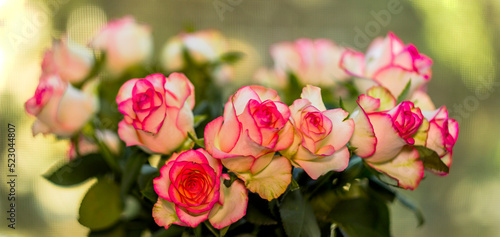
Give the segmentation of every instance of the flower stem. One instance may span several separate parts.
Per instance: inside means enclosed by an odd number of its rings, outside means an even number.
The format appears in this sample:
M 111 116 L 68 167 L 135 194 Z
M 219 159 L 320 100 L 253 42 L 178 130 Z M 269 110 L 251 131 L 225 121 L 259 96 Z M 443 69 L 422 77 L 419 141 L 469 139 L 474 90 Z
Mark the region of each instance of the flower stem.
M 207 227 L 214 235 L 214 236 L 219 237 L 220 237 L 219 233 L 218 232 L 208 221 L 209 220 L 207 220 L 203 222 Z

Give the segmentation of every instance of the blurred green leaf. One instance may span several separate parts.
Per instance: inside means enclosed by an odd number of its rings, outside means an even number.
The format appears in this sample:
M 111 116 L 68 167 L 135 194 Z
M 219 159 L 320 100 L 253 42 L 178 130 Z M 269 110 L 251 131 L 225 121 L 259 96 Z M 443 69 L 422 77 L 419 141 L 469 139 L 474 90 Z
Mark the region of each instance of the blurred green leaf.
M 220 56 L 219 61 L 221 63 L 233 64 L 237 62 L 243 58 L 244 54 L 240 52 L 238 52 L 232 51 L 234 52 L 229 52 L 224 54 Z
M 167 229 L 165 229 L 163 228 L 153 233 L 151 237 L 179 237 L 183 236 L 183 233 L 185 229 L 185 227 L 180 226 L 176 225 L 172 225 Z
M 120 189 L 118 185 L 111 180 L 106 178 L 102 178 L 95 184 L 91 187 L 83 199 L 79 211 L 79 217 L 78 221 L 83 225 L 93 230 L 103 230 L 108 228 L 119 221 L 122 210 L 122 201 L 120 197 Z
M 85 181 L 90 178 L 107 173 L 111 170 L 103 158 L 100 154 L 90 154 L 80 157 L 78 157 L 61 166 L 57 168 L 53 171 L 50 171 L 42 176 L 56 185 L 65 186 L 70 186 L 79 184 Z
M 195 129 L 197 127 L 208 118 L 208 116 L 204 114 L 200 115 L 195 115 L 194 118 L 194 125 Z
M 414 146 L 417 150 L 419 154 L 419 158 L 423 163 L 424 167 L 431 170 L 439 172 L 449 173 L 449 167 L 444 164 L 444 163 L 436 152 L 430 149 L 423 146 Z
M 405 86 L 405 87 L 399 96 L 398 95 L 397 102 L 398 104 L 405 100 L 408 94 L 409 90 L 411 86 L 411 78 L 406 85 Z
M 422 211 L 409 199 L 401 194 L 397 193 L 396 197 L 399 202 L 404 206 L 411 210 L 415 215 L 417 219 L 418 223 L 418 227 L 419 226 L 423 225 L 425 221 Z
M 141 169 L 143 165 L 147 160 L 149 156 L 150 155 L 146 153 L 139 149 L 138 149 L 134 152 L 127 158 L 125 167 L 122 178 L 121 185 L 121 191 L 122 195 L 125 195 L 135 183 L 140 173 Z
M 285 231 L 289 237 L 294 237 L 309 236 L 313 237 L 320 236 L 320 230 L 313 211 L 309 203 L 302 196 L 300 190 L 296 190 L 288 193 L 284 198 L 279 208 L 281 217 Z

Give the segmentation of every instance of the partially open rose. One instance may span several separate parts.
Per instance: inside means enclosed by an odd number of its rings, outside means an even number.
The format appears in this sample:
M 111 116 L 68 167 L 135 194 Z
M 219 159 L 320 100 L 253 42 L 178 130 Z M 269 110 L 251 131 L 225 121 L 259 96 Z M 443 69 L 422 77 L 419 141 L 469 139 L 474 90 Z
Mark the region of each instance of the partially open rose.
M 368 164 L 379 171 L 384 173 L 397 180 L 400 187 L 412 189 L 417 187 L 424 174 L 422 161 L 419 160 L 419 155 L 416 149 L 412 145 L 422 144 L 425 141 L 428 124 L 425 120 L 419 108 L 414 107 L 413 102 L 405 101 L 394 107 L 396 101 L 389 91 L 381 87 L 374 87 L 367 92 L 373 96 L 367 95 L 361 95 L 357 101 L 359 106 L 351 115 L 355 123 L 355 130 L 350 142 L 351 146 L 356 148 L 355 152 L 359 156 L 365 159 Z
M 60 136 L 68 137 L 81 129 L 98 109 L 98 99 L 92 92 L 86 93 L 71 86 L 68 82 L 64 81 L 56 74 L 44 74 L 41 77 L 33 97 L 28 100 L 25 104 L 26 112 L 38 118 L 33 125 L 33 134 L 43 133 L 44 134 L 53 133 Z
M 225 105 L 224 116 L 216 119 L 207 125 L 205 131 L 205 143 L 207 150 L 215 159 L 221 159 L 222 163 L 230 170 L 239 174 L 241 178 L 245 180 L 248 188 L 250 179 L 254 180 L 254 175 L 268 168 L 276 169 L 276 173 L 283 173 L 283 176 L 277 176 L 276 182 L 281 184 L 276 186 L 280 190 L 265 194 L 258 193 L 267 198 L 276 197 L 283 193 L 290 180 L 291 166 L 285 164 L 278 166 L 270 163 L 284 158 L 274 158 L 274 153 L 287 148 L 293 141 L 293 130 L 291 125 L 288 121 L 290 114 L 288 106 L 282 103 L 276 91 L 260 86 L 245 86 L 238 90 Z M 261 185 L 269 185 L 273 183 L 265 183 Z M 257 190 L 249 189 L 255 192 Z
M 294 127 L 295 138 L 293 144 L 283 152 L 284 156 L 289 158 L 294 166 L 301 167 L 311 178 L 316 179 L 320 176 L 332 170 L 341 171 L 347 167 L 349 160 L 349 152 L 346 145 L 352 135 L 354 128 L 354 123 L 352 119 L 343 120 L 349 115 L 346 111 L 339 109 L 326 110 L 322 100 L 320 87 L 306 86 L 301 95 L 301 99 L 296 100 L 290 108 L 291 112 L 291 120 Z
M 137 24 L 133 17 L 128 16 L 109 22 L 96 36 L 90 44 L 93 48 L 104 50 L 106 54 L 106 64 L 109 70 L 116 74 L 122 73 L 123 71 L 132 66 L 143 63 L 149 60 L 153 52 L 153 42 L 151 32 L 149 26 Z
M 233 223 L 245 216 L 248 199 L 247 192 L 242 182 L 238 180 L 234 181 L 230 187 L 226 187 L 223 183 L 224 179 L 229 179 L 228 174 L 222 174 L 222 166 L 219 160 L 214 159 L 203 149 L 185 151 L 179 154 L 174 153 L 167 163 L 160 170 L 161 176 L 154 179 L 154 189 L 159 196 L 158 200 L 153 209 L 153 216 L 157 224 L 166 228 L 172 224 L 193 227 L 208 219 L 213 226 L 220 229 Z
M 420 53 L 413 44 L 406 45 L 390 31 L 386 38 L 377 38 L 373 40 L 367 51 L 364 55 L 351 49 L 345 51 L 342 57 L 340 65 L 350 74 L 359 78 L 354 81 L 361 93 L 363 93 L 372 86 L 379 85 L 388 89 L 395 97 L 399 96 L 411 78 L 411 85 L 408 96 L 411 96 L 413 92 L 426 85 L 430 79 L 432 74 L 431 70 L 432 60 L 425 55 Z
M 194 130 L 192 109 L 194 106 L 194 88 L 190 81 L 182 74 L 176 73 L 172 73 L 167 79 L 161 74 L 152 74 L 143 79 L 131 79 L 122 85 L 116 99 L 119 111 L 124 115 L 124 119 L 119 124 L 118 132 L 120 137 L 128 146 L 137 145 L 147 152 L 156 153 L 168 154 L 174 151 L 182 145 L 188 137 L 187 133 Z
M 46 53 L 44 57 L 53 57 L 49 59 L 44 58 L 45 63 L 50 62 L 54 64 L 50 66 L 62 79 L 71 83 L 78 83 L 84 79 L 89 74 L 92 67 L 94 63 L 94 59 L 90 49 L 86 48 L 83 46 L 77 44 L 67 37 L 63 37 L 60 41 L 54 41 L 50 53 Z

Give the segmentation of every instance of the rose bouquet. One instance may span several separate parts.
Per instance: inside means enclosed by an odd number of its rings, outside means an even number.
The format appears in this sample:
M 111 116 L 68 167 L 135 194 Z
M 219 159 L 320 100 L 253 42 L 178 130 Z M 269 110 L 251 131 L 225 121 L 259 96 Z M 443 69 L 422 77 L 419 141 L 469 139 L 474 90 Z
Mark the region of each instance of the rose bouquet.
M 73 186 L 95 178 L 95 182 L 83 199 L 79 211 L 79 222 L 90 229 L 89 235 L 118 236 L 210 236 L 390 236 L 388 204 L 398 200 L 415 213 L 420 224 L 424 222 L 420 211 L 399 193 L 397 188 L 416 190 L 426 170 L 439 175 L 448 175 L 459 126 L 448 114 L 445 106 L 436 109 L 426 92 L 426 87 L 431 78 L 432 60 L 411 45 L 406 45 L 392 33 L 374 40 L 365 54 L 340 46 L 327 39 L 300 39 L 294 42 L 282 42 L 270 47 L 275 68 L 262 68 L 255 73 L 252 84 L 232 91 L 234 65 L 243 54 L 228 51 L 227 41 L 220 32 L 213 30 L 181 33 L 166 41 L 157 60 L 153 56 L 151 29 L 128 16 L 108 23 L 87 46 L 77 45 L 67 37 L 55 40 L 53 46 L 44 54 L 39 84 L 33 97 L 25 103 L 26 112 L 36 117 L 32 134 L 54 134 L 57 138 L 69 141 L 68 159 L 45 174 L 45 178 L 56 185 Z

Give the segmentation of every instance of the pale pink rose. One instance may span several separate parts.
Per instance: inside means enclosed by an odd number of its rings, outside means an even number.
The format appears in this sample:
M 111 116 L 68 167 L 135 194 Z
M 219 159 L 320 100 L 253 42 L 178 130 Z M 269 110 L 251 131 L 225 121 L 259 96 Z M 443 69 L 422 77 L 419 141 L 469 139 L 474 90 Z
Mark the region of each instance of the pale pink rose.
M 293 129 L 289 122 L 290 112 L 288 106 L 282 103 L 276 91 L 260 86 L 246 86 L 241 88 L 233 95 L 225 105 L 224 116 L 216 119 L 208 124 L 205 129 L 205 145 L 209 153 L 216 159 L 221 159 L 222 163 L 230 170 L 238 174 L 246 183 L 247 187 L 261 188 L 259 184 L 250 185 L 254 181 L 267 179 L 263 176 L 255 177 L 253 176 L 267 169 L 275 169 L 275 174 L 283 174 L 274 181 L 280 183 L 272 187 L 280 190 L 268 190 L 262 189 L 258 192 L 262 197 L 270 199 L 277 197 L 283 192 L 290 181 L 291 165 L 282 162 L 282 158 L 274 157 L 274 153 L 284 149 L 291 145 L 293 138 Z M 277 166 L 271 163 L 278 162 L 283 165 Z M 261 185 L 273 185 L 272 181 Z M 258 190 L 250 189 L 255 192 Z
M 42 64 L 42 70 L 46 73 L 57 73 L 62 79 L 71 83 L 80 83 L 90 72 L 94 63 L 94 58 L 91 51 L 87 48 L 72 41 L 68 37 L 64 37 L 58 41 L 54 41 L 51 50 L 44 55 L 44 60 Z
M 419 159 L 419 155 L 416 149 L 411 145 L 420 145 L 425 140 L 428 124 L 425 120 L 419 108 L 416 108 L 412 102 L 408 101 L 404 101 L 394 107 L 396 101 L 388 90 L 380 87 L 376 87 L 369 90 L 367 94 L 377 95 L 378 99 L 369 95 L 361 95 L 357 101 L 359 106 L 351 115 L 355 123 L 355 129 L 352 137 L 350 141 L 350 145 L 356 148 L 355 153 L 359 156 L 365 159 L 368 164 L 377 170 L 397 180 L 400 187 L 412 189 L 417 187 L 424 174 L 423 163 Z
M 284 156 L 289 158 L 294 166 L 302 168 L 311 178 L 316 179 L 320 176 L 330 171 L 342 171 L 348 166 L 349 160 L 349 152 L 346 145 L 354 131 L 354 123 L 352 119 L 345 120 L 349 114 L 345 111 L 341 109 L 336 109 L 326 110 L 325 106 L 322 100 L 320 88 L 307 85 L 303 90 L 301 95 L 301 99 L 296 100 L 290 108 L 291 114 L 291 121 L 294 127 L 295 138 L 293 144 L 283 152 Z
M 133 17 L 128 16 L 110 22 L 97 34 L 90 44 L 93 48 L 105 51 L 106 57 L 106 63 L 111 72 L 118 74 L 135 65 L 143 64 L 150 60 L 153 50 L 153 43 L 150 26 L 138 24 Z
M 410 95 L 415 91 L 423 87 L 430 81 L 432 73 L 431 70 L 432 60 L 424 54 L 419 53 L 416 47 L 412 44 L 406 45 L 390 31 L 386 38 L 377 38 L 373 40 L 367 51 L 364 55 L 351 49 L 346 50 L 342 56 L 340 66 L 348 73 L 359 78 L 355 80 L 355 83 L 361 93 L 363 93 L 372 86 L 379 85 L 385 87 L 396 97 L 400 95 L 410 79 L 411 79 Z
M 40 133 L 44 134 L 53 133 L 60 136 L 68 137 L 81 129 L 98 109 L 98 101 L 96 96 L 91 93 L 86 93 L 71 86 L 68 82 L 64 81 L 56 74 L 45 74 L 40 77 L 40 80 L 34 95 L 25 104 L 26 112 L 38 118 L 33 125 L 33 135 Z
M 193 124 L 194 122 L 192 109 L 194 106 L 194 88 L 191 82 L 183 74 L 173 73 L 167 78 L 161 74 L 152 74 L 143 79 L 132 79 L 123 84 L 118 93 L 116 100 L 120 112 L 124 115 L 124 119 L 119 123 L 118 133 L 121 139 L 129 146 L 137 145 L 149 153 L 156 153 L 169 154 L 179 148 L 185 142 L 188 137 L 188 132 L 194 132 Z
M 238 180 L 234 181 L 230 187 L 224 186 L 224 180 L 229 179 L 229 175 L 222 173 L 222 166 L 219 160 L 214 159 L 203 149 L 185 151 L 179 154 L 174 153 L 167 163 L 160 170 L 160 177 L 155 178 L 153 182 L 155 191 L 159 196 L 158 200 L 153 209 L 153 216 L 157 224 L 168 229 L 172 223 L 183 226 L 194 227 L 198 226 L 203 221 L 208 220 L 215 227 L 220 229 L 229 225 L 241 219 L 246 213 L 248 198 L 246 189 L 242 182 Z
M 440 156 L 442 161 L 450 168 L 452 161 L 453 148 L 458 138 L 459 128 L 458 124 L 455 120 L 448 117 L 448 112 L 445 106 L 443 106 L 438 109 L 434 111 L 427 111 L 423 112 L 424 116 L 429 122 L 429 126 L 428 135 L 425 144 L 426 147 L 435 151 Z M 439 173 L 442 175 L 446 175 L 446 173 Z
M 351 76 L 346 73 L 339 66 L 340 59 L 345 49 L 337 45 L 332 41 L 325 39 L 317 39 L 315 40 L 303 38 L 292 42 L 281 42 L 271 46 L 270 52 L 274 62 L 274 70 L 277 78 L 286 78 L 289 73 L 294 73 L 297 77 L 300 83 L 304 85 L 309 84 L 317 86 L 333 86 L 337 82 L 345 81 Z
M 118 155 L 121 149 L 120 144 L 120 140 L 116 134 L 109 130 L 100 131 L 102 130 L 96 130 L 95 132 L 96 137 L 106 145 L 113 154 Z M 82 156 L 89 154 L 95 153 L 99 153 L 99 148 L 97 144 L 89 138 L 81 136 L 78 142 L 78 153 Z M 67 157 L 71 160 L 77 157 L 76 147 L 72 142 L 67 153 Z
M 203 30 L 190 33 L 181 33 L 169 39 L 165 44 L 162 50 L 161 57 L 161 64 L 166 71 L 179 71 L 185 69 L 185 62 L 183 53 L 183 49 L 187 51 L 196 64 L 201 65 L 207 63 L 214 62 L 220 58 L 224 54 L 229 52 L 227 40 L 219 31 L 210 29 L 208 30 Z M 231 81 L 233 77 L 233 67 L 224 64 L 215 68 L 212 76 L 216 79 L 216 82 L 222 84 Z

